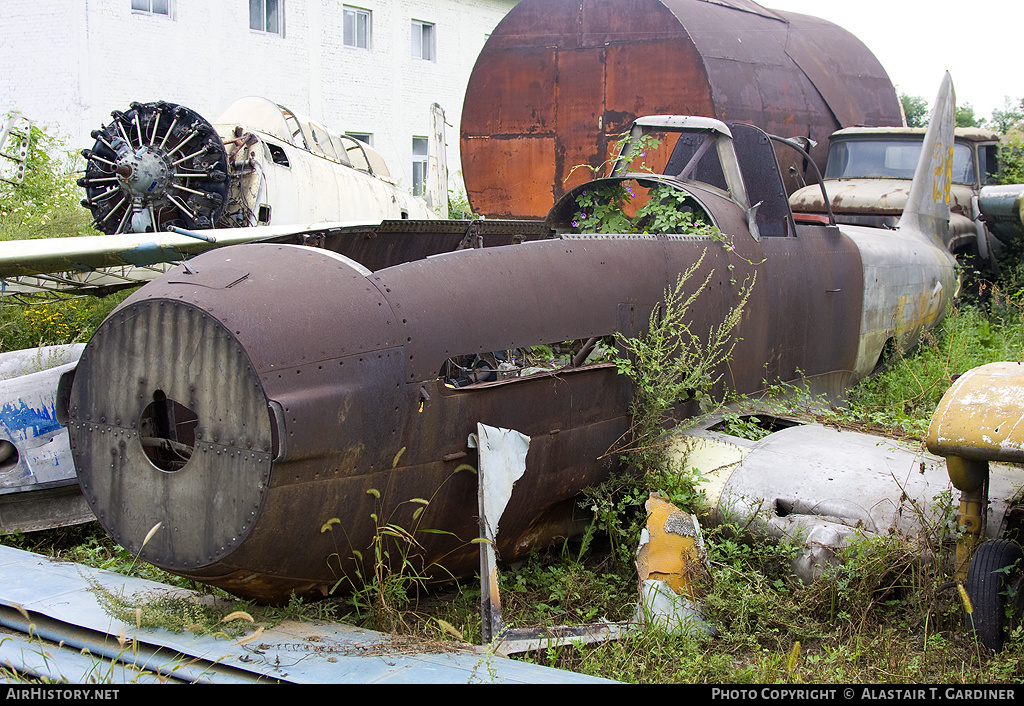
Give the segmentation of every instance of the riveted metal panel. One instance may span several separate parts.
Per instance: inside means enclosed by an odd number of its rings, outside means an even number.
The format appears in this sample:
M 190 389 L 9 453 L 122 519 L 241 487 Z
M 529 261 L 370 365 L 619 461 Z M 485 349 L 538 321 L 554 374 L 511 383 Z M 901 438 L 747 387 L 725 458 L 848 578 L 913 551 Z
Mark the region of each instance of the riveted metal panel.
M 270 474 L 272 439 L 265 397 L 250 360 L 236 338 L 211 316 L 195 306 L 167 301 L 145 301 L 122 308 L 106 320 L 79 362 L 69 407 L 69 434 L 82 491 L 98 519 L 122 545 L 156 565 L 187 569 L 209 564 L 234 551 L 252 529 L 263 502 Z M 161 470 L 144 451 L 142 416 L 157 391 L 197 413 L 194 447 L 186 464 L 178 470 Z M 158 528 L 146 542 L 146 536 L 159 524 Z
M 620 0 L 522 0 L 498 25 L 484 47 L 470 78 L 461 123 L 461 148 L 467 193 L 474 211 L 495 217 L 542 218 L 552 203 L 591 173 L 583 165 L 602 171 L 611 144 L 634 118 L 645 114 L 689 114 L 750 122 L 780 136 L 806 135 L 819 142 L 812 155 L 818 165 L 824 165 L 828 137 L 835 129 L 853 124 L 894 125 L 902 122 L 899 102 L 891 82 L 873 55 L 855 36 L 821 19 L 771 11 L 752 3 L 693 0 L 634 0 L 625 7 Z M 787 188 L 796 189 L 800 180 L 787 180 Z

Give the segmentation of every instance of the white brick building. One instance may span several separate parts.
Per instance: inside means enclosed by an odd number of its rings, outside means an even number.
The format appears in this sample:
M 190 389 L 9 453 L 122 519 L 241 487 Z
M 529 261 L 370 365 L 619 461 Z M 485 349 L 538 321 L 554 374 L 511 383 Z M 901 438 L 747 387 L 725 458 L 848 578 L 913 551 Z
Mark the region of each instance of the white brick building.
M 261 95 L 316 119 L 338 132 L 371 135 L 371 143 L 383 154 L 400 186 L 413 187 L 414 143 L 430 134 L 429 106 L 436 102 L 444 108 L 449 125 L 447 158 L 454 188 L 460 188 L 459 123 L 468 77 L 488 34 L 518 0 L 352 0 L 351 5 L 338 0 L 0 0 L 0 115 L 17 109 L 35 122 L 67 137 L 72 147 L 92 146 L 91 131 L 110 121 L 111 110 L 126 110 L 130 103 L 160 100 L 187 105 L 213 122 L 234 99 L 250 95 Z

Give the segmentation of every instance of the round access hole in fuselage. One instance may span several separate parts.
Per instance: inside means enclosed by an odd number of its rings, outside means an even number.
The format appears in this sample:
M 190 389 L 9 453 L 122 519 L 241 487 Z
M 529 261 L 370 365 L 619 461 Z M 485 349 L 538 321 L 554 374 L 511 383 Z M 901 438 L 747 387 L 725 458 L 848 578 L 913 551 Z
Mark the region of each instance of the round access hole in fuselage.
M 144 410 L 139 421 L 140 439 L 144 452 L 151 463 L 158 469 L 165 472 L 175 472 L 180 470 L 190 461 L 195 443 L 195 432 L 198 425 L 198 415 L 186 406 L 166 396 L 164 392 L 158 389 L 153 393 L 153 400 Z

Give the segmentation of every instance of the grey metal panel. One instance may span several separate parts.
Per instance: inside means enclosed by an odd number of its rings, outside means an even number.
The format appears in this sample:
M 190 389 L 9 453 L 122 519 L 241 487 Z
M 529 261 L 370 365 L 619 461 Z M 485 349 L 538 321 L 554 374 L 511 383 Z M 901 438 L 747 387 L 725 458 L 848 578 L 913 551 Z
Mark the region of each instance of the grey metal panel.
M 47 680 L 51 683 L 82 684 L 95 684 L 101 680 L 113 684 L 129 683 L 144 684 L 165 682 L 166 677 L 146 672 L 129 665 L 112 661 L 66 645 L 56 645 L 37 636 L 30 637 L 4 631 L 0 635 L 0 665 L 28 677 Z
M 952 488 L 943 460 L 914 446 L 878 436 L 808 424 L 779 430 L 753 444 L 721 433 L 702 431 L 682 431 L 683 435 L 718 439 L 751 447 L 735 469 L 729 472 L 716 511 L 717 516 L 750 520 L 756 516 L 760 526 L 784 527 L 787 518 L 804 517 L 823 522 L 837 522 L 869 532 L 882 533 L 891 530 L 913 536 L 930 530 L 937 514 L 946 511 L 940 494 Z M 993 467 L 990 491 L 989 533 L 997 537 L 1009 500 L 1019 491 L 1019 471 L 1005 467 Z
M 21 606 L 32 617 L 49 619 L 54 630 L 62 622 L 70 641 L 94 639 L 94 652 L 99 653 L 104 645 L 130 661 L 133 649 L 121 649 L 116 637 L 122 633 L 127 641 L 138 639 L 140 654 L 152 654 L 155 664 L 173 674 L 191 673 L 204 681 L 219 683 L 260 682 L 319 683 L 610 683 L 606 680 L 478 653 L 468 646 L 448 643 L 444 651 L 432 652 L 424 645 L 339 623 L 320 624 L 288 622 L 264 631 L 253 645 L 211 637 L 198 637 L 190 633 L 176 634 L 164 630 L 140 629 L 113 619 L 102 610 L 89 586 L 93 581 L 113 593 L 190 593 L 151 581 L 123 576 L 70 563 L 53 562 L 41 556 L 0 545 L 0 607 L 0 622 L 10 623 L 22 620 L 21 614 L 10 607 Z M 65 652 L 56 652 L 53 658 L 67 677 L 89 666 Z M 0 659 L 20 658 L 26 663 L 35 661 L 34 651 L 17 657 L 25 642 L 19 637 L 17 649 L 0 654 Z M 111 682 L 134 680 L 136 673 L 116 667 L 110 673 Z M 97 670 L 107 663 L 97 660 Z

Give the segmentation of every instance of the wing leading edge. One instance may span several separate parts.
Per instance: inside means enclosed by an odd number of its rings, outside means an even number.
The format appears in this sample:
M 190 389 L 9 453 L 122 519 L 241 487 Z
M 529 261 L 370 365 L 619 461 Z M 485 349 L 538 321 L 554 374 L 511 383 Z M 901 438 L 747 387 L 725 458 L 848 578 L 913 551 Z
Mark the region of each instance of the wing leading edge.
M 202 238 L 171 232 L 127 234 L 10 241 L 0 243 L 0 296 L 75 295 L 99 295 L 144 283 L 158 276 L 172 266 L 210 249 L 293 234 L 365 225 L 346 222 L 282 226 L 214 229 L 202 230 Z

